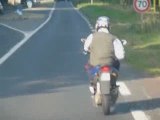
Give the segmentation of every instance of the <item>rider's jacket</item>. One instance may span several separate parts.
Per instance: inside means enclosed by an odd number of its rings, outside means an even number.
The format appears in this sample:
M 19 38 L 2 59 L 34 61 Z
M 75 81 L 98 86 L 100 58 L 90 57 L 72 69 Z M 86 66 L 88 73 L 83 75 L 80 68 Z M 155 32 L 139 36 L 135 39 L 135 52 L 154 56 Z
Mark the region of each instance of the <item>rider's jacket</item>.
M 109 33 L 109 32 L 102 29 L 103 30 L 94 33 L 90 35 L 89 36 L 86 41 L 84 45 L 84 50 L 90 50 L 90 56 L 89 63 L 94 66 L 99 65 L 112 65 L 112 62 L 116 59 L 123 59 L 124 57 L 124 49 L 122 44 L 120 40 L 116 37 Z
M 115 38 L 114 36 L 109 33 L 99 32 L 97 32 L 93 34 L 93 38 L 92 43 L 90 46 L 90 56 L 89 63 L 94 66 L 99 65 L 106 65 L 104 64 L 112 65 L 113 60 L 115 59 L 114 50 L 113 41 Z

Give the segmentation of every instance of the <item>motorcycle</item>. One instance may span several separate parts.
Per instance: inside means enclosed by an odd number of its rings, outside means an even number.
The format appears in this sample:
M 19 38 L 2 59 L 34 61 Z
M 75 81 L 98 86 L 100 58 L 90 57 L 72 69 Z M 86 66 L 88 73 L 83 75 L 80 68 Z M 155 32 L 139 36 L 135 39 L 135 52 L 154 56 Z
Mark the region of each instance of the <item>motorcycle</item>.
M 103 111 L 104 115 L 109 115 L 111 111 L 111 107 L 114 106 L 117 100 L 119 93 L 119 86 L 116 85 L 116 83 L 118 76 L 118 70 L 117 70 L 111 66 L 106 65 L 102 66 L 98 66 L 100 65 L 94 67 L 88 66 L 88 63 L 85 67 L 87 71 L 91 75 L 93 76 L 92 87 L 93 85 L 93 91 L 92 89 L 94 103 L 98 106 L 101 106 Z M 122 44 L 124 45 L 128 42 L 126 40 L 122 40 Z M 85 39 L 81 39 L 81 42 L 85 43 Z M 82 53 L 86 54 L 88 53 L 84 52 Z

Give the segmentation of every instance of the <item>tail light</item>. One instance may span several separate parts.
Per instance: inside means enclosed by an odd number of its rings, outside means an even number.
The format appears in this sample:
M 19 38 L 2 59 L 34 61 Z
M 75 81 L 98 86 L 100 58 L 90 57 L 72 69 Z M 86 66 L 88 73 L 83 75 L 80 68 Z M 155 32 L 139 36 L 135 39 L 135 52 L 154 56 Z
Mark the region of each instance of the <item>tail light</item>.
M 101 72 L 109 72 L 111 68 L 108 66 L 105 66 L 101 67 Z

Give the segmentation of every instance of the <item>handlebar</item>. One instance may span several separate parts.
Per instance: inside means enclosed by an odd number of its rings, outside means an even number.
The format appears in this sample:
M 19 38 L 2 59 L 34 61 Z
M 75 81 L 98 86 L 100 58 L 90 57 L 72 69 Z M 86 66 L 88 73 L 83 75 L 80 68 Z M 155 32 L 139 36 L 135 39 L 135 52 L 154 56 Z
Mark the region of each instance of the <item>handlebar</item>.
M 123 45 L 126 45 L 127 44 L 127 40 L 122 39 L 121 41 Z
M 81 42 L 84 43 L 85 43 L 86 39 L 85 38 L 81 38 Z

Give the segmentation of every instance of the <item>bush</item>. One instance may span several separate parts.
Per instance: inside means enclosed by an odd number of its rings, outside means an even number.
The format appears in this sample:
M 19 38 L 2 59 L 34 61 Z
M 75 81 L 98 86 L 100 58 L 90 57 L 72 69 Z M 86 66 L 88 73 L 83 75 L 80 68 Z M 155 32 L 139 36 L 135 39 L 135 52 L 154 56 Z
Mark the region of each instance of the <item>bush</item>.
M 131 30 L 135 32 L 145 33 L 158 32 L 160 29 L 160 20 L 159 22 L 160 17 L 158 15 L 154 14 L 146 14 L 143 16 L 143 20 L 142 20 L 137 23 L 132 24 L 131 26 Z

